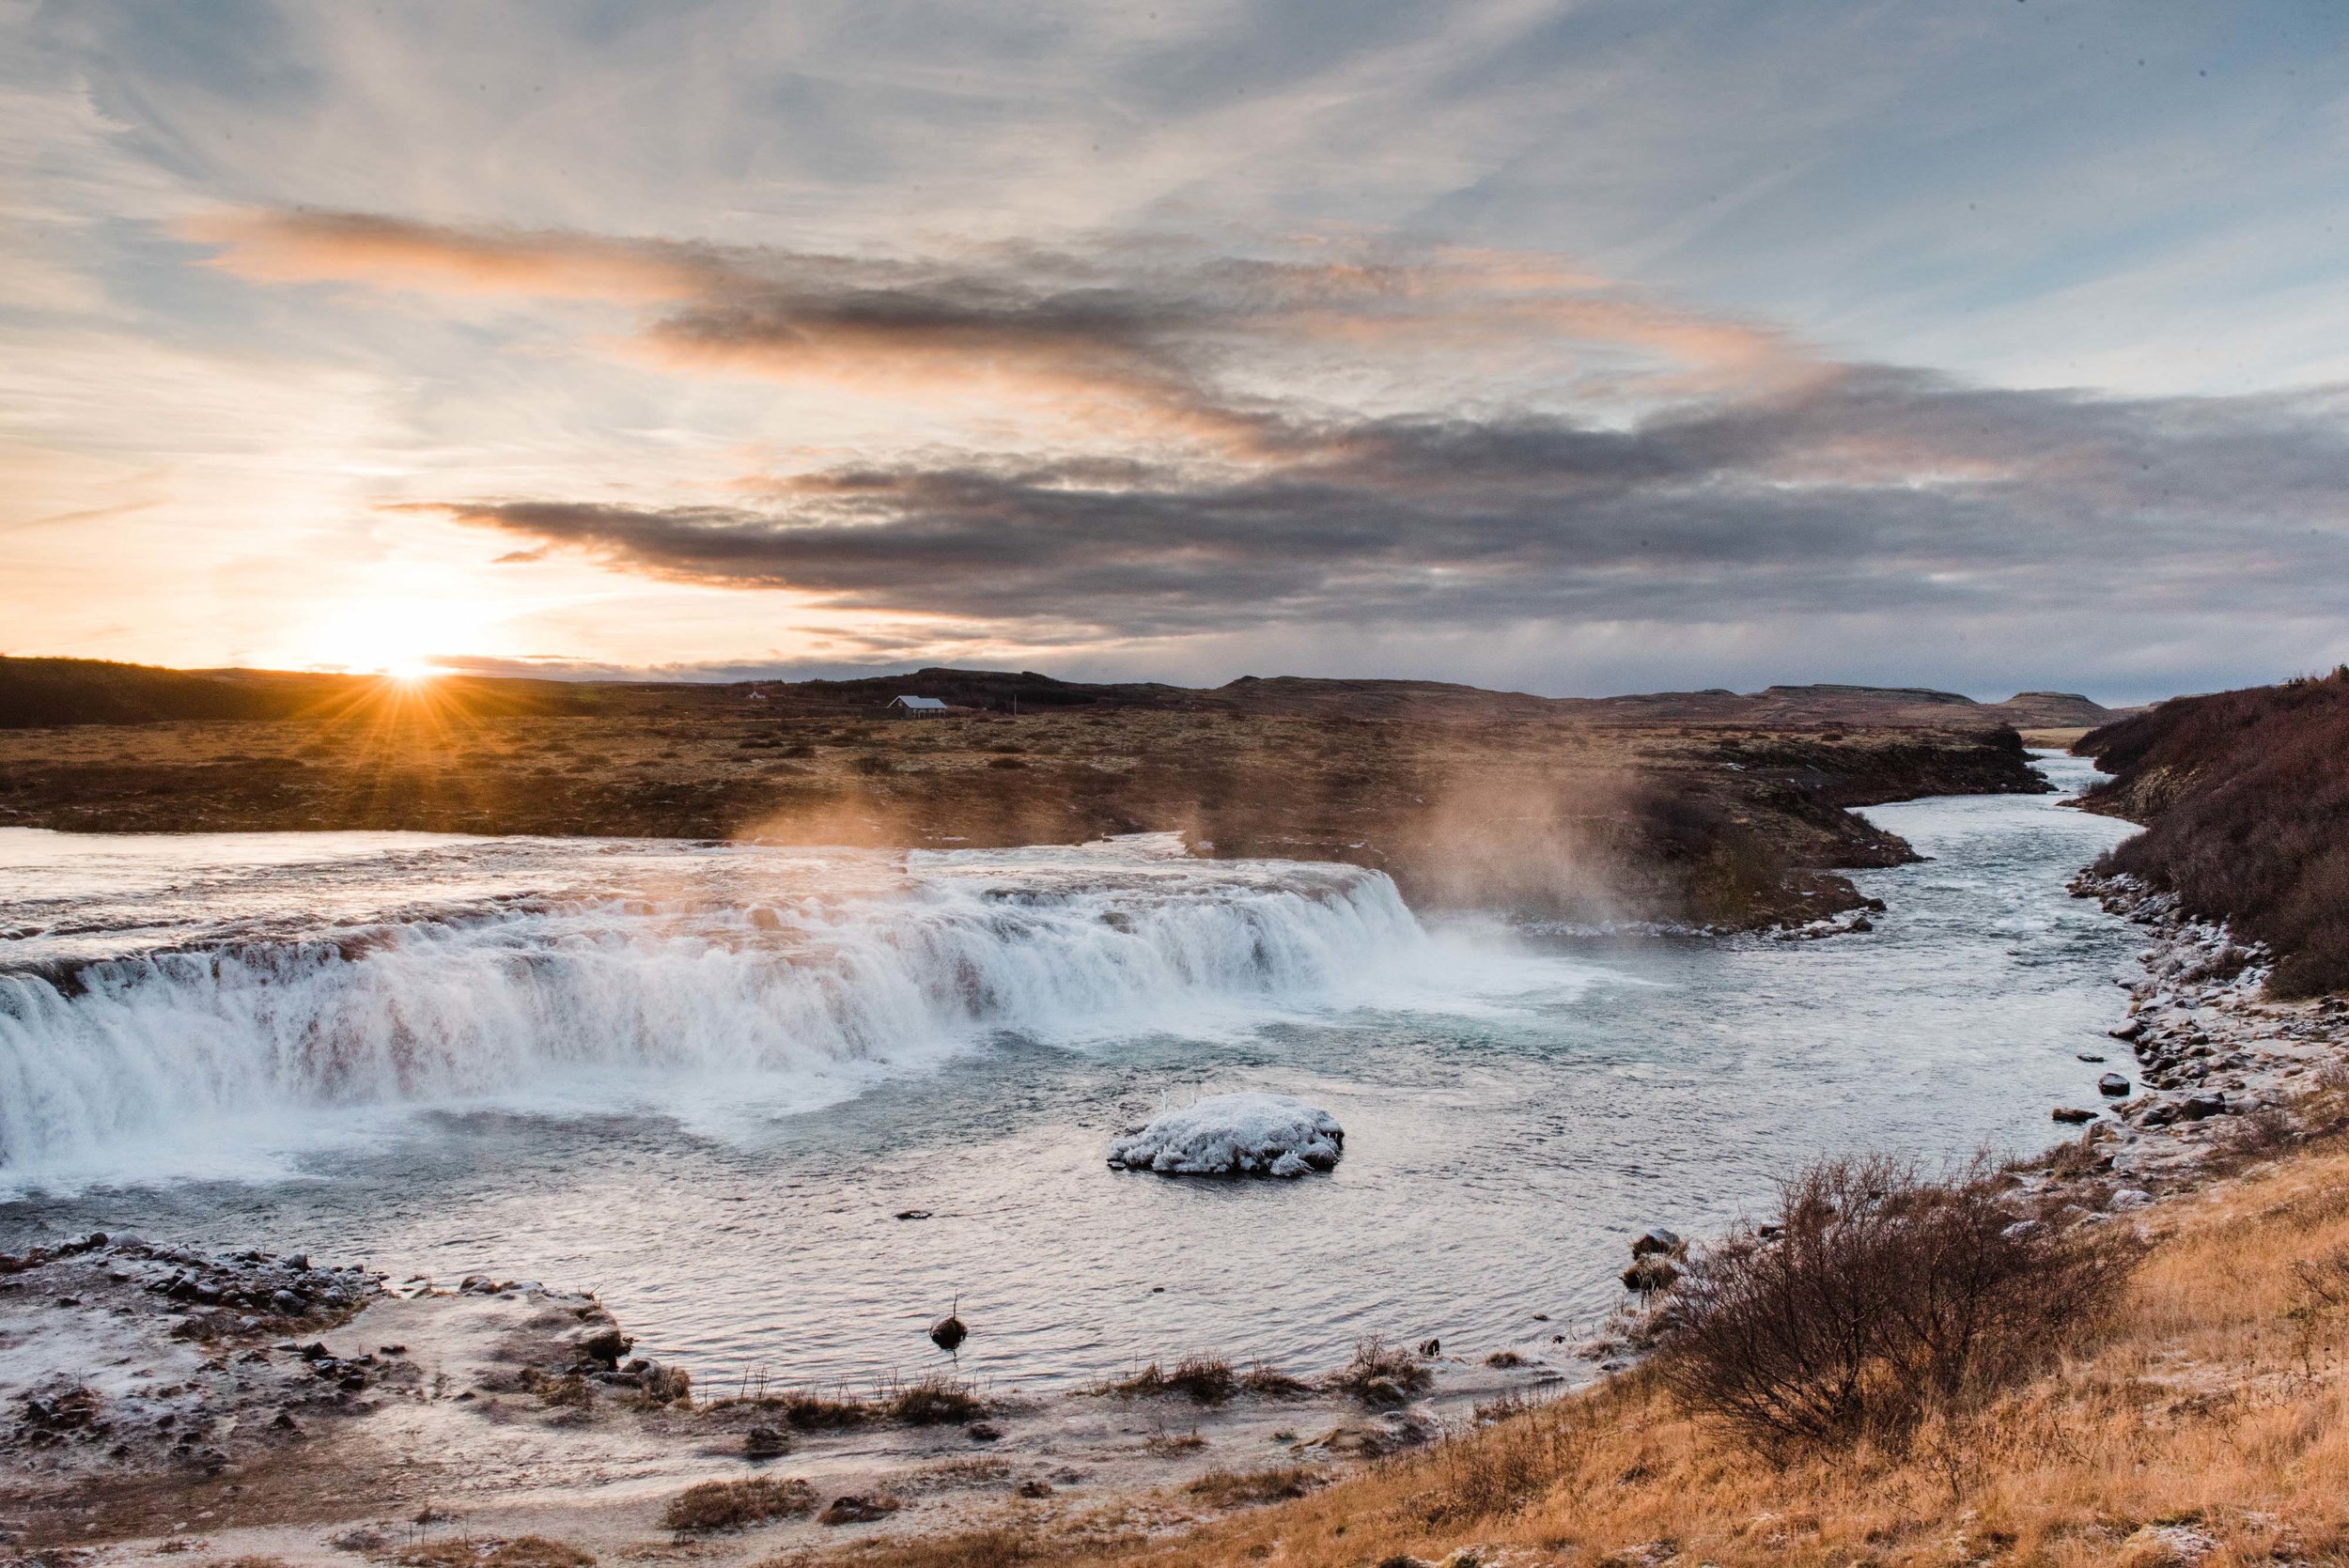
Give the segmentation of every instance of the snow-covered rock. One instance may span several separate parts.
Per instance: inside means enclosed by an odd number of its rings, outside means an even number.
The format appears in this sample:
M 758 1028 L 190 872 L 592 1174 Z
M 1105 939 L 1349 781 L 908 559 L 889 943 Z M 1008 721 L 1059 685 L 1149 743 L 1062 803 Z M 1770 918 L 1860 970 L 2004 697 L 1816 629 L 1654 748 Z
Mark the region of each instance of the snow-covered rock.
M 1187 1107 L 1163 1111 L 1139 1129 L 1123 1134 L 1110 1146 L 1109 1162 L 1112 1168 L 1151 1171 L 1169 1175 L 1268 1175 L 1290 1178 L 1333 1168 L 1342 1152 L 1344 1130 L 1330 1113 L 1289 1096 L 1256 1092 L 1212 1095 Z

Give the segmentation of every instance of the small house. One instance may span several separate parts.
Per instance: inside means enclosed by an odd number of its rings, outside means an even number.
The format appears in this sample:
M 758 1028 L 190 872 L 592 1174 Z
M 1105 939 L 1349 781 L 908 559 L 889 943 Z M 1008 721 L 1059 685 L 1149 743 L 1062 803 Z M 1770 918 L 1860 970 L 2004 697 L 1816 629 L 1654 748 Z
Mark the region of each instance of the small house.
M 892 700 L 888 706 L 893 716 L 902 718 L 931 718 L 947 716 L 947 705 L 941 699 L 913 695 L 899 695 Z

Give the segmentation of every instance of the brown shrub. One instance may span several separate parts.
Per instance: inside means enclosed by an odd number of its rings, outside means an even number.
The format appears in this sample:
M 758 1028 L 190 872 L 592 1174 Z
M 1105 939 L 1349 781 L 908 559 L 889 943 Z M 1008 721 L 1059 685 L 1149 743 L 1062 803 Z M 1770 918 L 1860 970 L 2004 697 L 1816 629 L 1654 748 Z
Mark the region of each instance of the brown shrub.
M 1215 1405 L 1229 1399 L 1240 1385 L 1228 1361 L 1214 1358 L 1191 1357 L 1179 1361 L 1171 1372 L 1165 1371 L 1155 1360 L 1132 1377 L 1112 1386 L 1113 1392 L 1133 1396 L 1149 1396 L 1179 1392 L 1199 1404 Z
M 1922 1180 L 1912 1167 L 1878 1157 L 1823 1160 L 1782 1185 L 1776 1240 L 1743 1232 L 1698 1254 L 1661 1314 L 1657 1368 L 1666 1384 L 1692 1409 L 1717 1418 L 1765 1452 L 1788 1443 L 1839 1449 L 1868 1437 L 1897 1450 L 1930 1412 L 1961 1410 L 2041 1368 L 2108 1312 L 2131 1262 L 2126 1244 L 2112 1235 L 2022 1225 L 1997 1202 L 1997 1185 L 1986 1161 L 1947 1183 Z
M 806 1481 L 754 1478 L 741 1481 L 703 1483 L 691 1487 L 671 1499 L 661 1514 L 664 1528 L 681 1533 L 738 1529 L 777 1518 L 802 1516 L 815 1511 L 817 1499 Z

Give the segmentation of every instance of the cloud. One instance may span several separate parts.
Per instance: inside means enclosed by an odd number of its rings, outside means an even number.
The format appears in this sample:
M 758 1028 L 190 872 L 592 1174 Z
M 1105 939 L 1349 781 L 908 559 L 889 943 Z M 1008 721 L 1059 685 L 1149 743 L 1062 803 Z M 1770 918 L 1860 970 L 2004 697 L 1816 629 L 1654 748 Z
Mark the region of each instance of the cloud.
M 1920 372 L 1855 366 L 1752 400 L 1675 411 L 1624 428 L 1520 413 L 1477 419 L 1418 417 L 1283 426 L 1282 457 L 1235 474 L 1144 461 L 899 460 L 772 479 L 762 505 L 647 507 L 590 502 L 493 500 L 449 505 L 458 520 L 652 575 L 749 588 L 790 588 L 842 606 L 973 619 L 1036 640 L 1183 636 L 1285 622 L 1436 627 L 1519 620 L 1711 623 L 1864 613 L 1988 616 L 2119 598 L 2136 611 L 2320 613 L 2349 564 L 2349 445 L 2328 399 L 2142 400 L 1979 389 Z
M 708 284 L 709 269 L 690 247 L 616 241 L 579 235 L 554 236 L 454 229 L 363 213 L 294 211 L 231 211 L 191 215 L 177 225 L 182 239 L 220 248 L 210 264 L 248 280 L 274 283 L 336 281 L 436 292 L 646 302 L 688 297 Z

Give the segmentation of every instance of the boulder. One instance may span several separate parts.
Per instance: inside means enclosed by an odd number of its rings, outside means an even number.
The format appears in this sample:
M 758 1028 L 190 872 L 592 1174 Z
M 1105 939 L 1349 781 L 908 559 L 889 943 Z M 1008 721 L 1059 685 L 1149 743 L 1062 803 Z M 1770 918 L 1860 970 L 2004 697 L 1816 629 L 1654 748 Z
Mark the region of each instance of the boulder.
M 2196 1094 L 2188 1096 L 2181 1108 L 2181 1114 L 2186 1121 L 2197 1121 L 2229 1113 L 2231 1108 L 2223 1094 Z
M 1208 1096 L 1188 1107 L 1167 1110 L 1112 1141 L 1107 1161 L 1114 1169 L 1145 1170 L 1166 1175 L 1266 1176 L 1291 1178 L 1333 1169 L 1343 1152 L 1344 1130 L 1329 1112 L 1289 1096 L 1256 1092 Z
M 2056 1122 L 2072 1125 L 2077 1125 L 2091 1122 L 2096 1119 L 2098 1112 L 2092 1110 L 2059 1106 L 2051 1110 L 2051 1119 Z
M 2108 1097 L 2124 1097 L 2131 1093 L 2130 1080 L 2119 1073 L 2108 1072 L 2098 1078 L 2097 1086 L 2099 1093 Z

